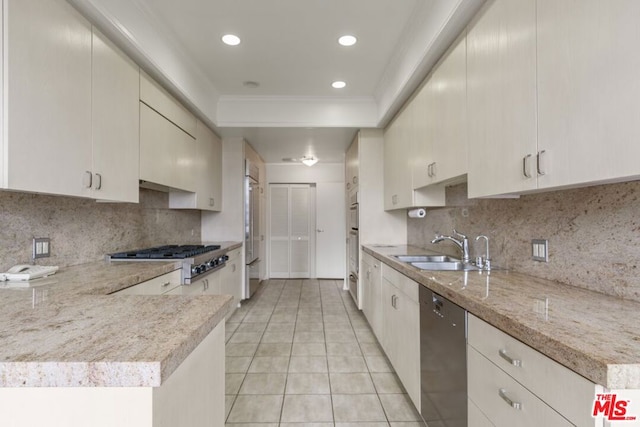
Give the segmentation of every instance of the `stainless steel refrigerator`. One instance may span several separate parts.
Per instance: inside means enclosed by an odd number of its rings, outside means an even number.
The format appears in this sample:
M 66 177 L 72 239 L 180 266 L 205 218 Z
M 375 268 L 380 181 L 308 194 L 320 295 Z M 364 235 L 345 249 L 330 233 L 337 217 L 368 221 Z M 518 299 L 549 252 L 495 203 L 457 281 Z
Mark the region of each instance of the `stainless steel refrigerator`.
M 245 253 L 246 267 L 244 297 L 249 298 L 255 293 L 260 284 L 260 264 L 261 260 L 260 247 L 260 201 L 259 170 L 258 166 L 246 159 L 245 170 L 245 216 L 244 220 L 245 228 Z

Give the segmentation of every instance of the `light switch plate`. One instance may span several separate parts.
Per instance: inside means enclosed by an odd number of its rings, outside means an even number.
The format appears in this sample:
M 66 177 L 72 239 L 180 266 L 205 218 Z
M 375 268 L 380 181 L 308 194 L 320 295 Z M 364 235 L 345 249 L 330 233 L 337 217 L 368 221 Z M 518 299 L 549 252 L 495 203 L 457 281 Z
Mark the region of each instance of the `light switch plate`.
M 33 260 L 40 258 L 49 257 L 50 255 L 50 238 L 33 238 Z
M 531 244 L 532 242 L 532 259 L 535 261 L 545 262 L 549 262 L 548 245 L 548 240 L 544 239 L 532 239 Z

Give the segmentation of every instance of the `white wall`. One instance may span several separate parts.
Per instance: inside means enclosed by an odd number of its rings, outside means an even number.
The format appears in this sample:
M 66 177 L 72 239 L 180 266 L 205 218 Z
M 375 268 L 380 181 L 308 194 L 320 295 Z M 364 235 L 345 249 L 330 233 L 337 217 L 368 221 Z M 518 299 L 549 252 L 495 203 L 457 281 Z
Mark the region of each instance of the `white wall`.
M 267 183 L 307 183 L 330 182 L 344 182 L 345 178 L 345 163 L 325 164 L 319 163 L 311 167 L 300 164 L 266 164 L 266 174 Z

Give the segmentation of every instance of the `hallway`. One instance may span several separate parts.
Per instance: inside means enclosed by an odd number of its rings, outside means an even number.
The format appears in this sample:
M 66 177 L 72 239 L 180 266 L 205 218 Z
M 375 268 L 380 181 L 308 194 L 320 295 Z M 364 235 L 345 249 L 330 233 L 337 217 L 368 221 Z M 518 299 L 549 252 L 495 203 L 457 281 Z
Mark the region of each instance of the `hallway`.
M 226 425 L 238 427 L 314 426 L 357 427 L 424 427 L 419 415 L 399 382 L 362 313 L 356 307 L 349 293 L 341 289 L 341 280 L 267 280 L 256 295 L 235 312 L 226 325 L 227 336 L 226 357 Z

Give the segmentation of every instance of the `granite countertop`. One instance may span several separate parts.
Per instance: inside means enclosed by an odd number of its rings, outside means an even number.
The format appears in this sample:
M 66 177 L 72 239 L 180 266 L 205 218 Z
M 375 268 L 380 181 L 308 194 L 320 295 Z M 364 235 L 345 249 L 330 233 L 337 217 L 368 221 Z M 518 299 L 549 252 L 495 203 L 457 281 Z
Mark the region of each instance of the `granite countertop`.
M 225 295 L 197 296 L 167 296 L 107 295 L 114 292 L 180 268 L 178 262 L 111 262 L 102 261 L 64 268 L 48 278 L 38 279 L 41 285 L 28 288 L 5 288 L 0 282 L 0 387 L 156 387 L 162 384 L 209 333 L 225 318 L 231 307 L 232 297 Z M 240 247 L 241 243 L 225 241 L 221 253 Z
M 640 336 L 637 331 L 640 318 L 640 303 L 626 300 L 571 286 L 500 269 L 493 269 L 490 273 L 475 271 L 463 272 L 423 271 L 395 259 L 390 255 L 415 254 L 434 254 L 431 250 L 410 246 L 363 245 L 364 251 L 437 293 L 449 299 L 490 324 L 532 347 L 554 360 L 594 382 L 610 389 L 640 389 Z

